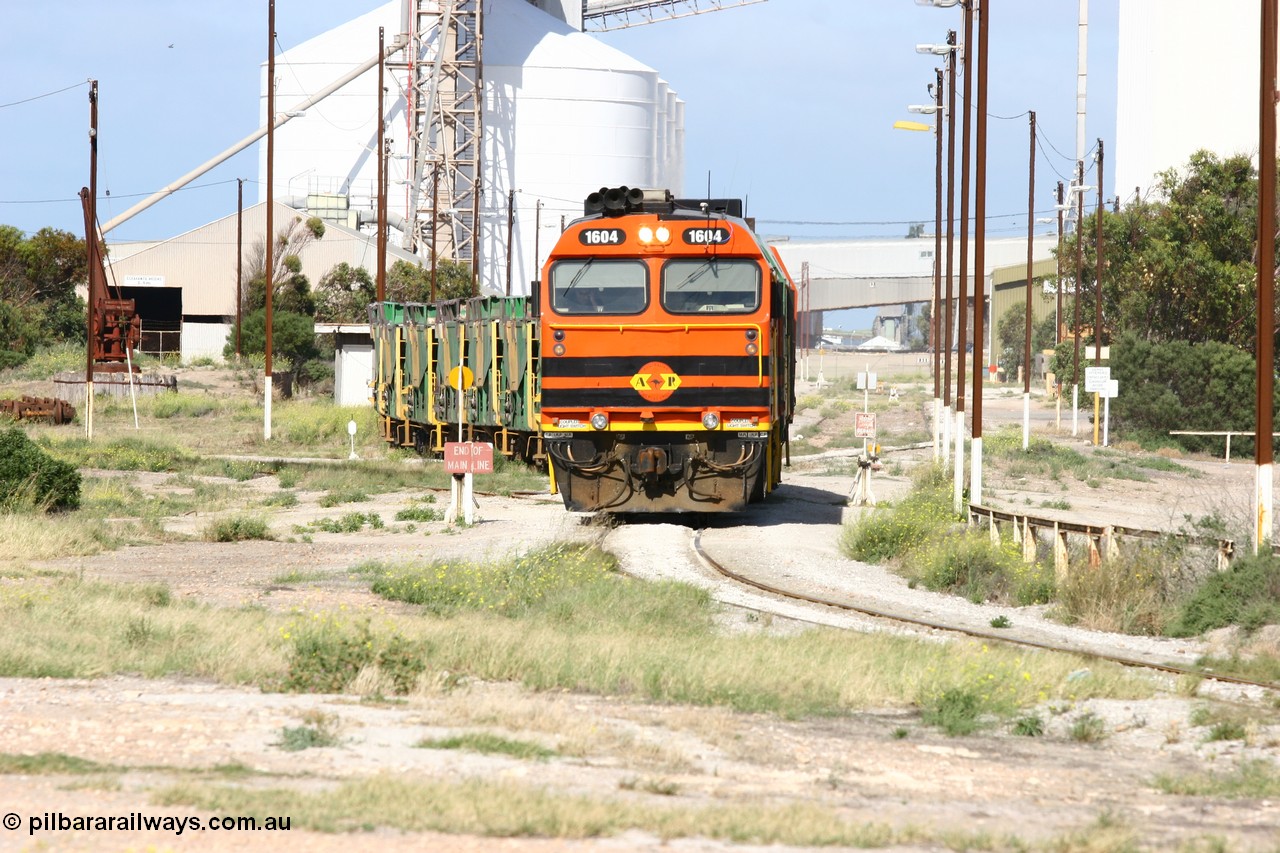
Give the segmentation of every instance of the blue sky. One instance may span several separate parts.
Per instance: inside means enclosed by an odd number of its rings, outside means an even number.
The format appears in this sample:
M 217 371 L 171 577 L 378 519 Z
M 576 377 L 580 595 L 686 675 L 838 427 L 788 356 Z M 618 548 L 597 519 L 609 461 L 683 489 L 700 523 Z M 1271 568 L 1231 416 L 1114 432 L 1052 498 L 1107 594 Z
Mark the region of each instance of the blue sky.
M 942 42 L 947 28 L 961 29 L 960 10 L 920 7 L 910 0 L 770 0 L 761 4 L 604 34 L 601 39 L 659 70 L 686 103 L 686 195 L 702 191 L 710 177 L 712 195 L 745 197 L 763 232 L 796 238 L 832 236 L 902 237 L 912 221 L 932 224 L 934 213 L 933 135 L 892 129 L 895 119 L 913 119 L 906 105 L 926 103 L 936 61 L 913 50 L 917 42 Z M 31 233 L 44 226 L 83 231 L 77 193 L 88 181 L 88 77 L 100 85 L 99 216 L 104 222 L 253 131 L 257 127 L 259 66 L 266 56 L 266 0 L 195 3 L 172 0 L 61 0 L 9 0 L 0 42 L 8 73 L 0 77 L 0 221 Z M 988 185 L 988 234 L 1026 234 L 1028 109 L 1036 110 L 1043 144 L 1037 154 L 1036 209 L 1050 215 L 1055 181 L 1070 175 L 1075 146 L 1077 0 L 991 2 Z M 235 210 L 237 177 L 254 178 L 257 155 L 250 149 L 111 233 L 117 240 L 170 237 Z M 1117 0 L 1090 2 L 1088 148 L 1099 137 L 1114 140 Z M 277 34 L 285 49 L 382 4 L 381 0 L 277 0 Z

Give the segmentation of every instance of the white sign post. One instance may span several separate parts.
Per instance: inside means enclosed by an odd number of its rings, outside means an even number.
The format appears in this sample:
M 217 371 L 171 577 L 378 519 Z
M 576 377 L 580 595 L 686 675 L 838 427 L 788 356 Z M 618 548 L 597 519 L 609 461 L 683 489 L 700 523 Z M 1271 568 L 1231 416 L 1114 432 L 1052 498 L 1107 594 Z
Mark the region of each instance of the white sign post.
M 1118 396 L 1118 380 L 1108 379 L 1100 393 L 1103 399 L 1104 407 L 1103 430 L 1103 437 L 1102 446 L 1109 446 L 1109 404 L 1111 398 Z

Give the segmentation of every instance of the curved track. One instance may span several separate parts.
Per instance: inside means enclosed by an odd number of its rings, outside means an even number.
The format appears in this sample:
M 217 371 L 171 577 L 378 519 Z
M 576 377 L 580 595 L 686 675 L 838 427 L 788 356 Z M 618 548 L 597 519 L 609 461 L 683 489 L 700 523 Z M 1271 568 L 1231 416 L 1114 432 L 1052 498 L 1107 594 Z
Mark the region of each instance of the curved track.
M 1185 675 L 1220 682 L 1254 687 L 1272 691 L 1280 691 L 1280 684 L 1260 681 L 1171 664 L 1157 662 L 1124 655 L 1098 652 L 1063 643 L 1055 643 L 1032 640 L 989 631 L 982 631 L 958 625 L 908 616 L 880 609 L 787 589 L 746 576 L 727 567 L 712 558 L 702 546 L 702 530 L 695 530 L 691 546 L 701 562 L 716 573 L 737 583 L 790 600 L 805 602 L 934 631 L 960 634 L 979 639 L 1041 650 L 1074 654 L 1097 660 L 1103 660 L 1129 667 L 1148 669 L 1178 675 Z

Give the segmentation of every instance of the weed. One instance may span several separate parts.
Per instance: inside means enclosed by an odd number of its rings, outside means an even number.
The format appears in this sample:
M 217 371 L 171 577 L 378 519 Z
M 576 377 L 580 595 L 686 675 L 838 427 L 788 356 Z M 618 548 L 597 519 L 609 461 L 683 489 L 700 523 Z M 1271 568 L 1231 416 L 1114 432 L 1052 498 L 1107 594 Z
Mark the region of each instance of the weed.
M 1155 547 L 1142 547 L 1124 551 L 1117 557 L 1103 561 L 1090 570 L 1072 572 L 1058 587 L 1058 613 L 1072 623 L 1093 629 L 1139 635 L 1161 635 L 1166 629 L 1166 622 L 1185 581 L 1180 569 L 1181 556 L 1175 544 L 1168 542 Z
M 1070 736 L 1075 741 L 1086 743 L 1096 743 L 1102 741 L 1107 735 L 1105 723 L 1103 719 L 1091 711 L 1086 711 L 1076 718 L 1071 725 Z
M 898 504 L 866 514 L 853 524 L 843 527 L 840 540 L 841 550 L 854 559 L 870 562 L 880 562 L 902 556 L 939 534 L 955 521 L 952 505 L 951 491 L 942 466 L 928 466 L 917 476 L 912 492 Z
M 444 517 L 440 510 L 427 506 L 414 506 L 397 511 L 395 518 L 396 521 L 428 522 L 441 520 Z
M 967 532 L 966 533 L 929 543 L 908 566 L 930 590 L 955 592 L 976 603 L 991 601 L 1024 605 L 1043 603 L 1050 599 L 1053 588 L 1052 573 L 1044 565 L 1024 563 L 1018 546 L 1011 542 L 993 544 L 985 533 Z
M 892 733 L 892 737 L 896 740 L 901 740 L 907 738 L 909 735 L 909 729 L 905 727 L 896 727 Z
M 269 496 L 262 503 L 267 506 L 273 506 L 285 508 L 297 506 L 298 502 L 297 494 L 290 491 L 283 491 Z
M 670 780 L 662 779 L 631 777 L 626 777 L 619 781 L 618 785 L 621 790 L 639 791 L 666 796 L 675 796 L 678 792 L 679 788 L 678 784 Z
M 326 508 L 337 506 L 343 503 L 364 502 L 370 500 L 370 496 L 361 490 L 351 490 L 340 492 L 330 492 L 322 496 L 318 502 L 319 506 Z
M 344 514 L 340 519 L 324 518 L 313 521 L 306 525 L 295 525 L 295 531 L 302 533 L 316 531 L 334 533 L 357 533 L 367 525 L 374 529 L 381 529 L 385 526 L 380 515 L 376 513 L 367 513 L 353 512 Z
M 61 753 L 43 752 L 36 754 L 0 754 L 0 774 L 9 775 L 81 775 L 114 772 L 121 768 Z
M 342 691 L 355 680 L 366 667 L 376 666 L 390 681 L 395 692 L 408 693 L 424 670 L 430 647 L 427 643 L 408 640 L 398 634 L 375 635 L 367 621 L 348 624 L 335 616 L 315 614 L 311 619 L 299 618 L 281 630 L 281 637 L 290 643 L 288 670 L 280 686 L 286 691 L 335 693 Z
M 1045 726 L 1043 719 L 1039 715 L 1031 714 L 1019 718 L 1015 721 L 1012 728 L 1013 734 L 1020 736 L 1031 737 L 1039 737 L 1044 734 Z
M 980 728 L 980 716 L 983 704 L 976 691 L 965 688 L 951 688 L 936 695 L 922 710 L 923 721 L 927 724 L 939 727 L 947 734 L 954 737 L 972 734 Z
M 217 542 L 232 542 L 250 540 L 270 540 L 274 538 L 265 520 L 261 518 L 242 515 L 235 515 L 213 520 L 204 530 L 203 537 L 206 541 Z
M 304 725 L 293 727 L 282 727 L 281 738 L 277 744 L 282 750 L 290 752 L 299 751 L 311 748 L 336 746 L 340 742 L 337 732 L 337 717 L 317 711 L 308 711 L 303 718 Z
M 501 754 L 520 759 L 546 759 L 557 755 L 555 751 L 532 742 L 511 739 L 487 733 L 469 733 L 438 739 L 424 739 L 413 745 L 420 748 L 439 749 L 461 749 L 487 754 Z
M 1159 775 L 1155 781 L 1156 787 L 1166 793 L 1190 796 L 1263 799 L 1280 796 L 1280 774 L 1270 762 L 1264 759 L 1244 761 L 1228 772 L 1218 773 L 1197 773 L 1180 776 Z
M 1006 616 L 1000 615 L 990 620 L 990 626 L 999 629 L 1011 627 L 1012 623 Z
M 1205 737 L 1205 742 L 1238 740 L 1242 741 L 1246 740 L 1247 733 L 1244 725 L 1240 722 L 1224 720 L 1214 724 Z

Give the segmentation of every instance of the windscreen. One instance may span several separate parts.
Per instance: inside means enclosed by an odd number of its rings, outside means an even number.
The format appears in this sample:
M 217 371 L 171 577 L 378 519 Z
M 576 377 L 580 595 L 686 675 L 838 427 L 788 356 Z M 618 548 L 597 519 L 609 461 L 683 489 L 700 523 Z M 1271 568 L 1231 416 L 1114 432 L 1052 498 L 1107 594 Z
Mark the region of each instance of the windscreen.
M 552 265 L 550 273 L 552 308 L 557 314 L 634 314 L 642 312 L 647 304 L 647 268 L 641 260 L 591 258 L 582 260 L 560 260 Z
M 759 263 L 751 259 L 740 259 L 708 257 L 699 259 L 676 259 L 667 261 L 662 270 L 661 298 L 663 307 L 671 313 L 714 313 L 733 314 L 754 312 L 760 306 L 761 278 Z

